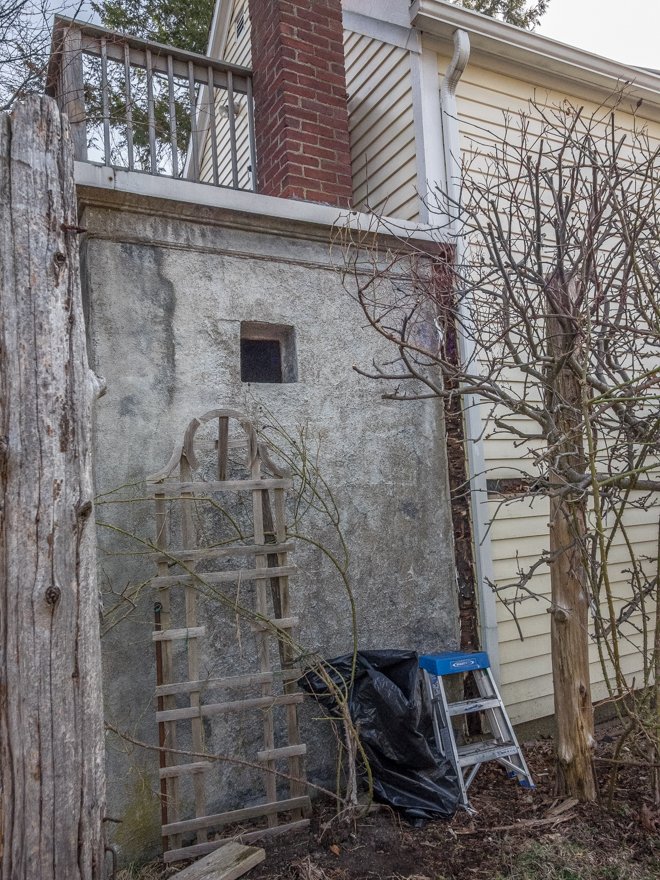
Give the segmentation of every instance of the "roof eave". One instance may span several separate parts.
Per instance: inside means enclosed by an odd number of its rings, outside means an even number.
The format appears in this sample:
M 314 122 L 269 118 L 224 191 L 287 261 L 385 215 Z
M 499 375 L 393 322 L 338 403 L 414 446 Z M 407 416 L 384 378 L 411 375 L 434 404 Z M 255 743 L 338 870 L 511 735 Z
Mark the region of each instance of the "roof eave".
M 459 28 L 468 32 L 473 48 L 528 66 L 545 70 L 556 75 L 576 79 L 598 89 L 613 92 L 626 83 L 634 84 L 636 94 L 641 92 L 654 103 L 660 104 L 660 75 L 615 61 L 502 22 L 490 17 L 441 0 L 413 0 L 410 9 L 410 23 L 422 32 L 446 41 L 451 41 L 455 30 Z

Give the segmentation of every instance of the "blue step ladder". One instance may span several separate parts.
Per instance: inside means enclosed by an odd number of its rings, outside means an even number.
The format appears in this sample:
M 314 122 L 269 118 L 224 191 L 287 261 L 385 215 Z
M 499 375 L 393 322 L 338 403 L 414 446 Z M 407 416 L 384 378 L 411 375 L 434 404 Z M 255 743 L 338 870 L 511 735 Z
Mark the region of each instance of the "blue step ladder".
M 446 652 L 419 656 L 419 665 L 423 672 L 426 692 L 430 703 L 436 744 L 441 753 L 450 760 L 457 772 L 461 793 L 460 803 L 468 812 L 474 813 L 468 802 L 467 791 L 482 764 L 491 761 L 496 761 L 505 767 L 510 778 L 516 777 L 521 785 L 530 788 L 535 787 L 499 692 L 490 670 L 490 664 L 487 653 Z M 466 715 L 475 712 L 482 712 L 486 715 L 492 738 L 463 745 L 457 745 L 451 719 L 456 716 Z M 472 672 L 479 692 L 479 698 L 448 703 L 442 676 Z

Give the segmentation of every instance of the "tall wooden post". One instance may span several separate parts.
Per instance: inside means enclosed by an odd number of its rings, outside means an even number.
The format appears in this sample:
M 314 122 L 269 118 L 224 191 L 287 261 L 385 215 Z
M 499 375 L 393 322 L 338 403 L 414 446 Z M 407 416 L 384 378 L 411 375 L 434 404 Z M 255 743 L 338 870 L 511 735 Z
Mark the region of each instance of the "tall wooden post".
M 78 255 L 76 194 L 73 173 L 73 142 L 70 127 L 51 98 L 33 96 L 18 105 L 10 116 L 0 114 L 0 505 L 0 879 L 9 880 L 96 880 L 104 877 L 103 817 L 105 794 L 98 595 L 95 572 L 95 535 L 92 478 L 91 420 L 94 386 L 87 360 Z
M 67 114 L 73 138 L 75 159 L 82 161 L 87 161 L 87 145 L 86 112 L 84 98 L 83 62 L 82 47 L 82 33 L 77 27 L 69 26 L 64 30 L 63 40 L 60 81 L 58 89 L 60 108 Z
M 553 559 L 550 566 L 552 599 L 551 638 L 555 715 L 557 722 L 557 741 L 556 745 L 558 794 L 571 795 L 587 801 L 595 800 L 597 784 L 593 766 L 594 720 L 590 686 L 589 653 L 589 607 L 581 543 L 586 531 L 585 499 L 559 494 L 564 482 L 555 471 L 550 478 L 554 490 L 550 503 L 550 549 Z M 557 428 L 556 455 L 561 454 L 567 464 L 579 473 L 585 473 L 584 430 L 580 381 L 567 366 L 561 368 L 546 390 L 546 407 L 555 417 Z M 577 327 L 572 304 L 578 299 L 574 282 L 558 276 L 548 286 L 548 351 L 554 360 L 552 365 L 559 364 L 575 351 Z

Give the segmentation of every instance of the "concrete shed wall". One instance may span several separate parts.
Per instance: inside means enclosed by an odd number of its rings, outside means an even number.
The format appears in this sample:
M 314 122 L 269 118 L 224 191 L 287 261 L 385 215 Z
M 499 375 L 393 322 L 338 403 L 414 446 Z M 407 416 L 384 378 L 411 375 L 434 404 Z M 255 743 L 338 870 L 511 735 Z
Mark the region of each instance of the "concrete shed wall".
M 383 358 L 377 336 L 365 328 L 360 310 L 342 286 L 337 270 L 340 255 L 330 256 L 330 228 L 80 186 L 81 222 L 88 231 L 82 248 L 91 363 L 109 387 L 96 409 L 95 465 L 101 580 L 105 596 L 104 684 L 107 715 L 112 722 L 142 742 L 157 743 L 155 650 L 152 642 L 155 566 L 139 555 L 154 537 L 153 502 L 145 501 L 144 476 L 163 468 L 192 418 L 221 405 L 252 412 L 260 424 L 269 420 L 265 407 L 290 431 L 307 424 L 311 439 L 320 438 L 318 464 L 335 497 L 350 558 L 349 575 L 355 596 L 360 649 L 414 648 L 420 651 L 451 649 L 457 646 L 457 611 L 442 409 L 436 400 L 402 404 L 381 400 L 379 387 L 352 371 L 352 364 Z M 115 835 L 124 859 L 142 857 L 160 846 L 157 753 L 133 748 L 113 737 L 108 742 L 108 814 L 125 820 Z M 350 608 L 341 580 L 323 552 L 299 539 L 293 559 L 300 571 L 291 581 L 292 611 L 301 618 L 300 641 L 330 658 L 351 650 Z M 241 321 L 271 322 L 295 327 L 298 382 L 245 386 L 240 377 Z M 258 671 L 255 634 L 217 603 L 202 601 L 197 621 L 208 629 L 200 641 L 202 678 Z M 207 718 L 204 723 L 205 749 L 252 760 L 263 745 L 260 713 Z M 263 774 L 223 763 L 207 775 L 208 811 L 251 805 L 264 797 Z M 316 706 L 302 705 L 302 740 L 308 744 L 307 769 L 312 780 L 332 781 L 336 745 Z M 323 516 L 310 515 L 297 530 L 337 552 L 336 534 Z M 192 815 L 192 784 L 182 780 L 183 818 Z M 185 642 L 175 648 L 175 663 L 185 678 Z M 243 584 L 239 600 L 248 604 L 255 600 L 252 585 Z M 141 585 L 132 608 L 120 595 Z M 199 518 L 199 541 L 204 544 L 209 519 Z M 203 697 L 203 702 L 242 697 L 238 694 Z M 181 724 L 179 744 L 186 748 L 188 726 Z

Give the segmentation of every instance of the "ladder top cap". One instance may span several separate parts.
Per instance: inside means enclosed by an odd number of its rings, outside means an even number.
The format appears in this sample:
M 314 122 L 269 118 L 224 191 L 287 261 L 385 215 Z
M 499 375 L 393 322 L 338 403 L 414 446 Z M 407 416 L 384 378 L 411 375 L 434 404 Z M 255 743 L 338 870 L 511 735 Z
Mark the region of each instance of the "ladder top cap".
M 446 652 L 422 655 L 419 659 L 419 667 L 432 674 L 438 676 L 452 674 L 490 667 L 489 659 L 486 652 L 469 653 L 465 652 Z

